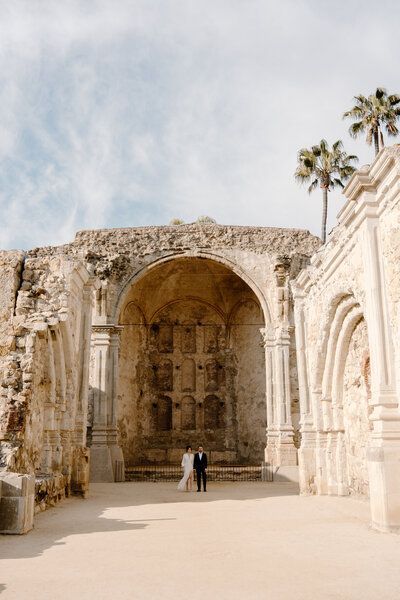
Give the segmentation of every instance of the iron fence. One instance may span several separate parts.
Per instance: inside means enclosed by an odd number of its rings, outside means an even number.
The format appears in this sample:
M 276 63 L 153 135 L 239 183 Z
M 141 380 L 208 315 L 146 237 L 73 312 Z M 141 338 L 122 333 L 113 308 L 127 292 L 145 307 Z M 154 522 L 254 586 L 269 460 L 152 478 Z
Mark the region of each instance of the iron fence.
M 125 481 L 148 481 L 157 482 L 180 481 L 184 470 L 179 466 L 173 465 L 138 465 L 136 466 L 127 466 L 125 469 Z M 207 468 L 207 477 L 209 481 L 257 481 L 266 480 L 263 474 L 263 467 L 260 465 L 255 466 L 233 465 L 214 465 Z

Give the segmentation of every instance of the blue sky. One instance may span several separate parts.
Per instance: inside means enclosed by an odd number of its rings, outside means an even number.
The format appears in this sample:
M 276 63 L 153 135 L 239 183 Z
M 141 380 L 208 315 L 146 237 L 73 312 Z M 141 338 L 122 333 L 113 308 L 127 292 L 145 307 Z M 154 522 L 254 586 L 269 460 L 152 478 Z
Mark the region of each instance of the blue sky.
M 0 248 L 27 248 L 70 241 L 77 229 L 166 224 L 175 216 L 191 223 L 200 215 L 212 215 L 219 223 L 301 227 L 319 234 L 321 202 L 318 191 L 311 196 L 293 180 L 297 151 L 326 137 L 330 143 L 341 137 L 348 151 L 359 155 L 361 165 L 371 161 L 373 149 L 347 136 L 348 123 L 341 120 L 341 113 L 352 106 L 352 95 L 372 92 L 378 84 L 393 92 L 400 92 L 398 27 L 400 20 L 400 5 L 396 2 L 300 0 L 117 0 L 56 1 L 50 0 L 0 2 Z M 333 225 L 344 198 L 338 193 L 331 195 L 329 226 Z

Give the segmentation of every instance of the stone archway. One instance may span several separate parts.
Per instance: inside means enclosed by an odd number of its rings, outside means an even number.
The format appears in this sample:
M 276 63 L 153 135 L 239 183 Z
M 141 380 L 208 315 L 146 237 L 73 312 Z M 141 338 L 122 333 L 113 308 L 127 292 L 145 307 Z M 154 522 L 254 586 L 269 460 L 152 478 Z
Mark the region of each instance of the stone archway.
M 179 256 L 150 268 L 126 290 L 119 309 L 119 323 L 122 327 L 121 334 L 118 388 L 117 424 L 119 440 L 126 464 L 151 464 L 177 462 L 186 443 L 201 443 L 207 448 L 214 463 L 260 463 L 264 457 L 266 423 L 265 376 L 265 353 L 261 343 L 260 329 L 266 325 L 259 298 L 245 281 L 224 265 L 208 258 Z
M 312 409 L 316 432 L 314 436 L 315 443 L 314 472 L 310 478 L 311 469 L 307 470 L 306 461 L 301 461 L 302 491 L 308 491 L 303 483 L 313 481 L 319 493 L 346 495 L 351 494 L 368 495 L 369 479 L 367 468 L 367 449 L 370 441 L 371 427 L 369 416 L 371 411 L 370 364 L 370 348 L 367 325 L 362 308 L 352 293 L 343 293 L 334 298 L 328 306 L 325 317 L 322 321 L 320 349 L 324 349 L 316 358 L 312 387 L 315 398 Z M 310 452 L 311 447 L 307 430 L 303 436 L 300 454 Z

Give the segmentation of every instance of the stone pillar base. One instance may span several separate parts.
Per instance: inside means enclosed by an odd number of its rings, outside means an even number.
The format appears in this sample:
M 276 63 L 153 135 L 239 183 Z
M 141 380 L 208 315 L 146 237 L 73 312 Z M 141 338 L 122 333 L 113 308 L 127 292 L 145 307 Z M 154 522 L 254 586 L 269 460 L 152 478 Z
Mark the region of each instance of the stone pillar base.
M 89 480 L 90 464 L 89 460 L 90 452 L 89 448 L 83 447 L 75 447 L 73 453 L 73 464 L 71 478 L 71 492 L 74 494 L 79 495 L 85 498 L 87 496 L 89 488 Z
M 111 457 L 114 476 L 114 482 L 121 482 L 125 481 L 125 474 L 124 459 L 121 447 L 117 445 L 113 445 L 109 447 L 110 449 L 110 455 Z
M 372 526 L 375 529 L 385 532 L 400 532 L 400 445 L 396 445 L 384 447 L 370 447 L 367 453 L 367 457 L 370 486 L 370 499 Z
M 25 534 L 33 528 L 34 505 L 35 493 L 35 477 L 32 475 L 24 475 L 8 472 L 0 475 L 0 533 L 5 534 Z
M 328 495 L 328 480 L 326 459 L 327 457 L 327 432 L 318 432 L 316 442 L 316 476 L 315 480 L 317 493 L 319 495 Z
M 277 467 L 288 466 L 298 466 L 298 453 L 297 449 L 294 445 L 292 438 L 288 441 L 279 438 L 269 440 L 265 449 L 265 462 Z
M 299 478 L 300 494 L 305 495 L 315 494 L 317 490 L 315 480 L 316 476 L 315 461 L 315 448 L 304 446 L 302 444 L 298 452 L 299 468 Z
M 122 449 L 117 445 L 92 445 L 90 449 L 90 482 L 96 483 L 105 482 L 120 482 L 125 480 L 124 460 L 123 458 Z
M 96 483 L 107 482 L 114 482 L 114 474 L 110 449 L 107 445 L 92 445 L 90 449 L 90 482 Z

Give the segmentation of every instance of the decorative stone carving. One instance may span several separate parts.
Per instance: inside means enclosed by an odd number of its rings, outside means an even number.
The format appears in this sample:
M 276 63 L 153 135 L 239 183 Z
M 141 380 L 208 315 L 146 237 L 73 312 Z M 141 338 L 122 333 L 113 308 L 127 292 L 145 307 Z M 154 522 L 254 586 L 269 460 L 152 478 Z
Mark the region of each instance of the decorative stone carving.
M 278 257 L 274 270 L 276 278 L 276 283 L 278 287 L 284 287 L 287 282 L 289 274 L 290 268 L 290 261 L 289 257 Z

